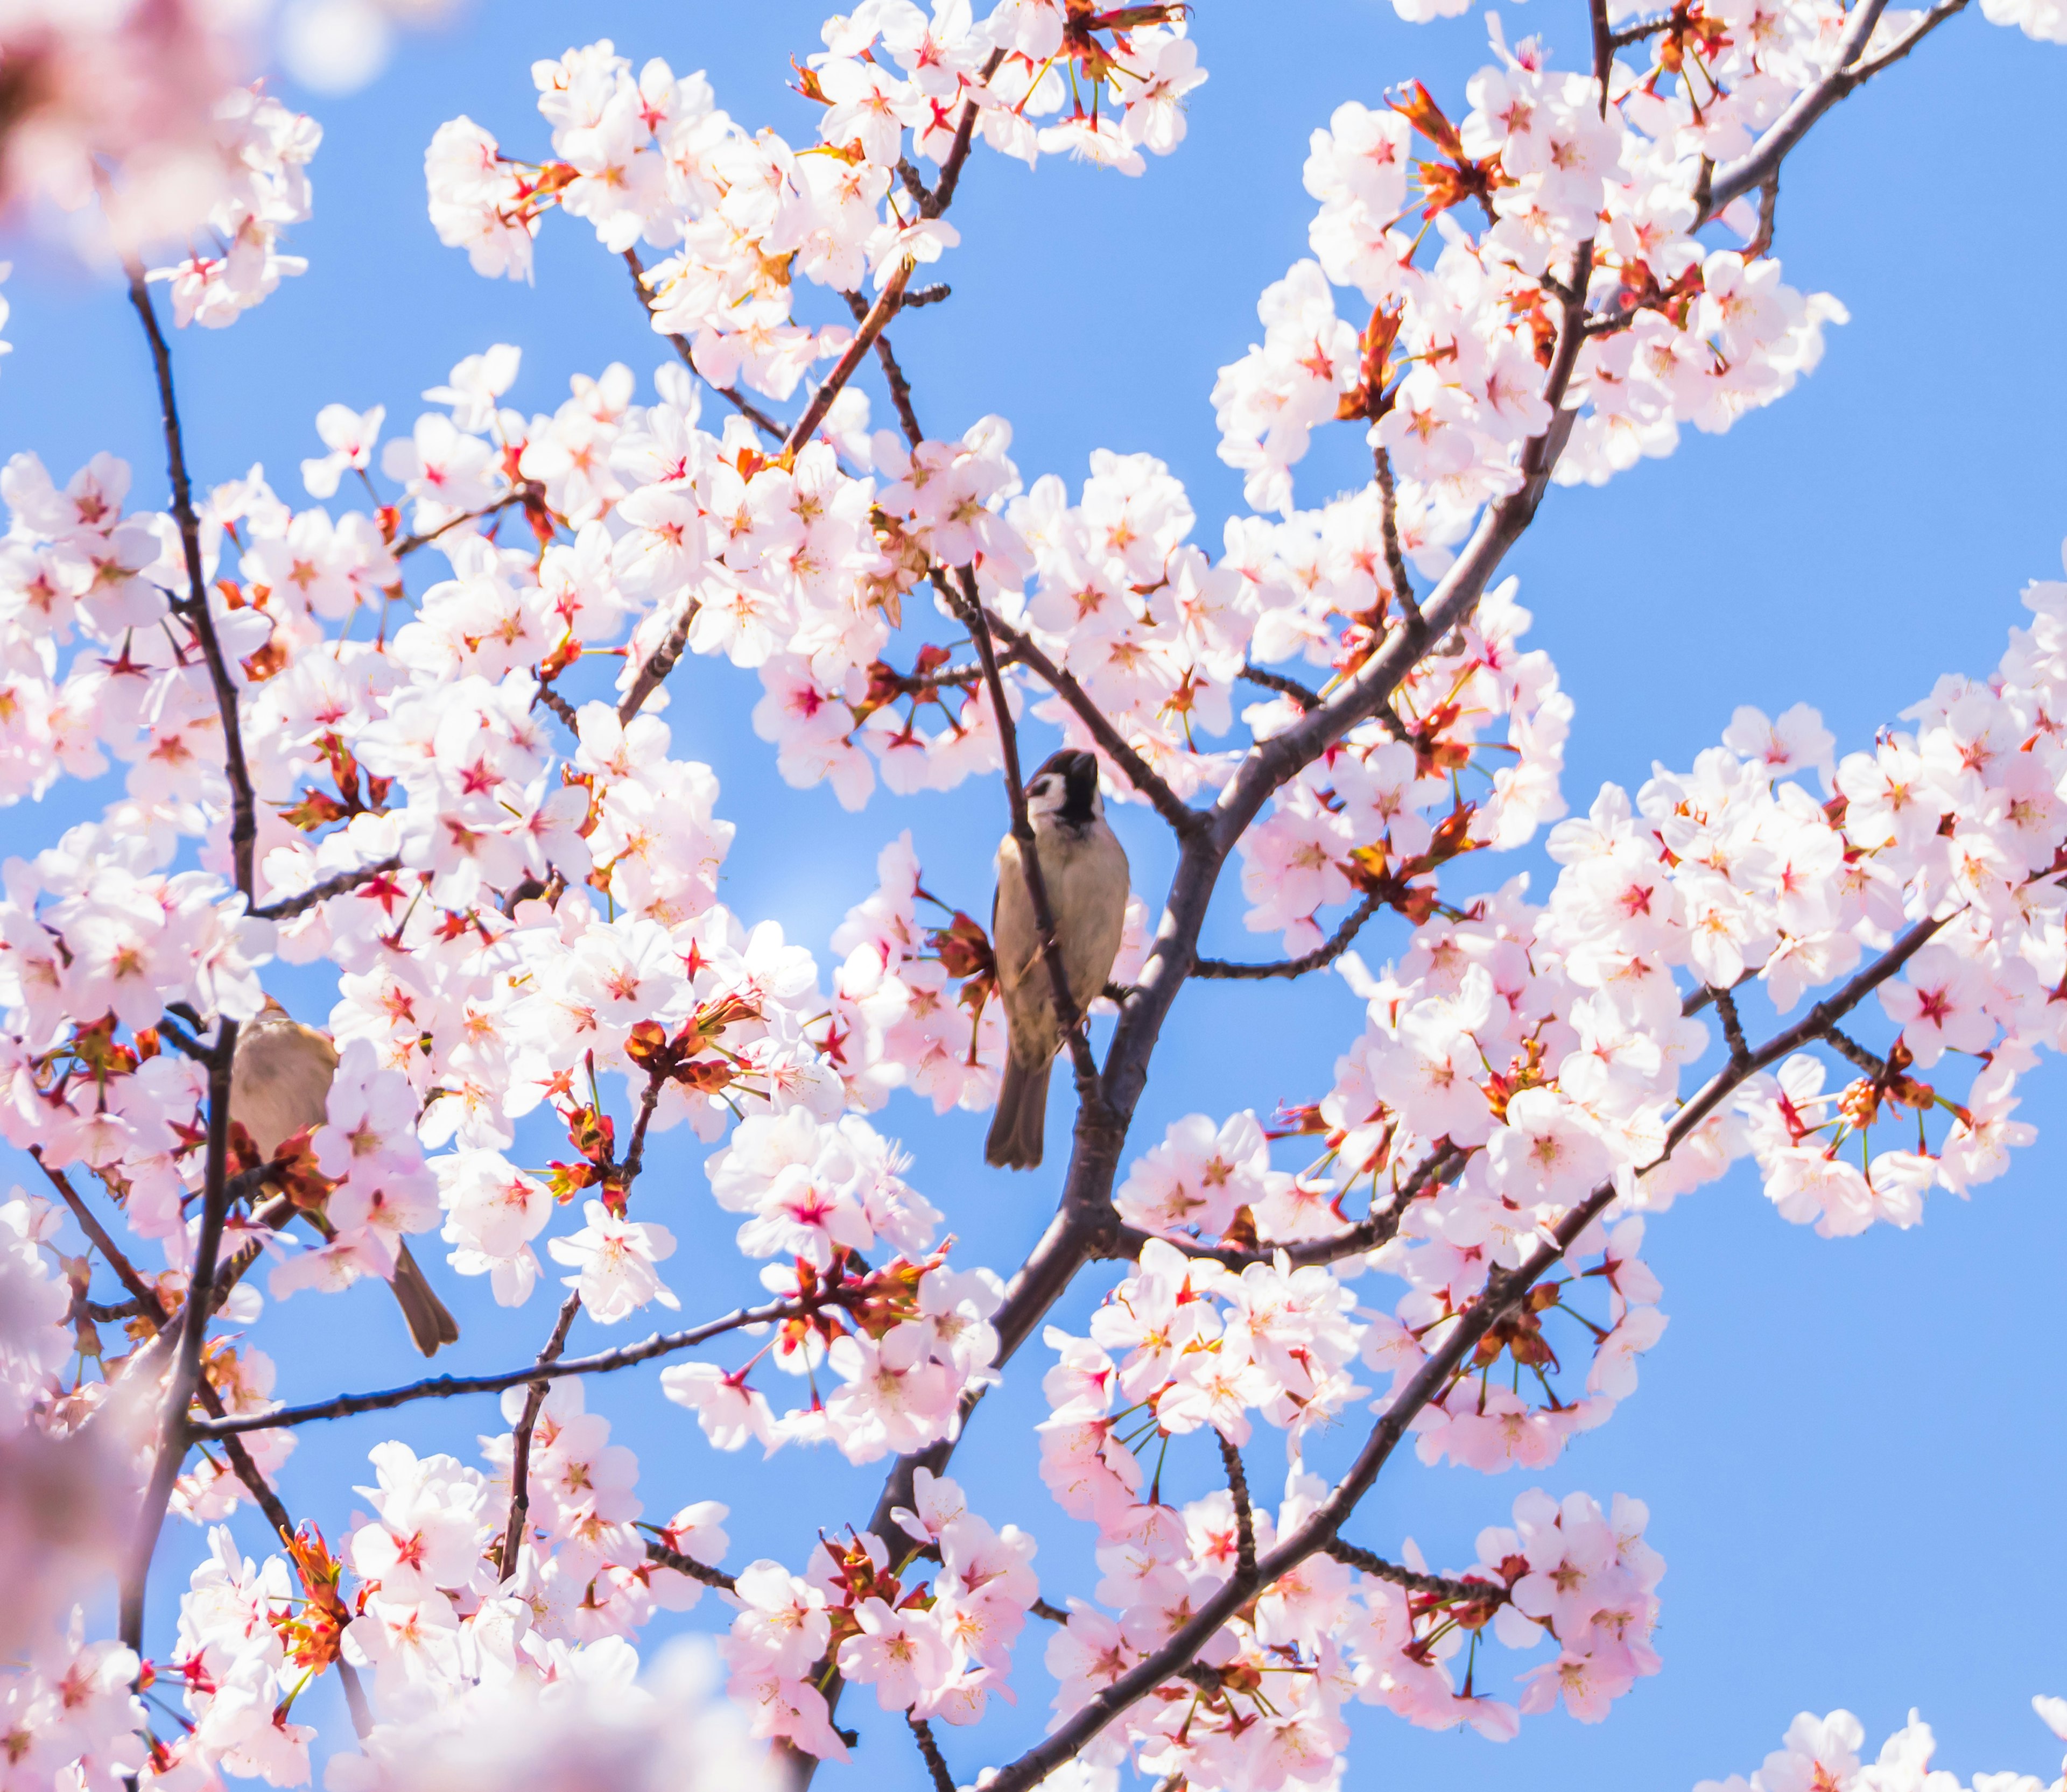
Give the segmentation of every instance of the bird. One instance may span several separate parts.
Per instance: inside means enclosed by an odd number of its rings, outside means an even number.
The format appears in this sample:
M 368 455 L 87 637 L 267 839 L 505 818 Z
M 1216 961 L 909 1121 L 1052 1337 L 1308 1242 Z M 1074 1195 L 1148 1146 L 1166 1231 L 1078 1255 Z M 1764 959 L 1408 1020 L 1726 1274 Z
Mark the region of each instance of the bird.
M 339 1057 L 330 1036 L 296 1021 L 276 999 L 268 996 L 260 1015 L 242 1027 L 233 1058 L 230 1096 L 230 1120 L 244 1126 L 262 1160 L 270 1160 L 281 1143 L 304 1129 L 325 1122 L 328 1094 Z M 389 1283 L 416 1348 L 427 1358 L 459 1337 L 458 1324 L 436 1293 L 405 1243 L 398 1240 L 396 1266 Z
M 1069 992 L 1078 1015 L 1105 987 L 1120 944 L 1129 890 L 1129 867 L 1125 852 L 1104 817 L 1096 756 L 1086 751 L 1063 751 L 1050 756 L 1025 785 L 1025 802 Z M 1009 1052 L 985 1154 L 988 1164 L 1016 1170 L 1038 1168 L 1042 1160 L 1046 1101 L 1052 1062 L 1062 1043 L 1050 971 L 1043 959 L 1017 837 L 1009 833 L 998 848 L 992 930 L 997 985 L 1008 1024 Z

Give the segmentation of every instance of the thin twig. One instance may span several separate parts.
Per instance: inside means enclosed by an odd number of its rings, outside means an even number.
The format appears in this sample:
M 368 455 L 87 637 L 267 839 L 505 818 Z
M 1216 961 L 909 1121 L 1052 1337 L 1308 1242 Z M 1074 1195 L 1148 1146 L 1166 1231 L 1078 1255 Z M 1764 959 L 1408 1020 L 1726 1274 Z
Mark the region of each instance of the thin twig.
M 520 1547 L 529 1511 L 529 1473 L 530 1446 L 538 1416 L 549 1392 L 550 1383 L 540 1379 L 530 1384 L 520 1418 L 514 1430 L 511 1477 L 511 1504 L 509 1520 L 497 1558 L 498 1577 L 506 1579 L 518 1570 Z M 549 1365 L 561 1356 L 571 1325 L 581 1308 L 582 1299 L 579 1290 L 570 1293 L 562 1303 L 554 1328 L 537 1361 L 539 1366 Z
M 1253 1518 L 1245 1473 L 1239 1449 L 1223 1434 L 1216 1431 L 1233 1506 L 1237 1525 L 1237 1573 L 1245 1580 L 1253 1580 L 1257 1569 L 1256 1545 Z
M 1607 0 L 1588 0 L 1591 31 L 1594 74 L 1598 90 L 1598 116 L 1604 120 L 1610 103 L 1609 88 L 1616 39 L 1608 18 Z
M 424 1400 L 499 1393 L 510 1387 L 565 1376 L 611 1372 L 701 1345 L 719 1336 L 749 1326 L 805 1316 L 815 1309 L 812 1304 L 791 1300 L 744 1309 L 683 1332 L 655 1335 L 640 1343 L 577 1358 L 566 1358 L 495 1373 L 468 1376 L 443 1376 L 377 1392 L 337 1396 L 330 1400 L 194 1425 L 196 1437 L 219 1437 L 246 1431 L 284 1428 L 400 1406 Z
M 883 330 L 896 312 L 916 263 L 908 259 L 901 261 L 865 314 L 853 339 L 784 438 L 783 452 L 793 456 L 809 441 Z
M 1732 992 L 1728 989 L 1716 987 L 1712 991 L 1712 998 L 1722 1024 L 1732 1064 L 1739 1066 L 1750 1060 L 1751 1054 Z
M 1380 895 L 1367 894 L 1323 944 L 1297 959 L 1265 963 L 1249 963 L 1204 959 L 1196 961 L 1192 974 L 1204 979 L 1255 979 L 1297 977 L 1333 963 L 1348 948 L 1362 927 L 1384 904 Z
M 915 1716 L 908 1709 L 904 1717 L 928 1769 L 936 1792 L 956 1792 L 956 1782 L 934 1737 L 928 1721 Z
M 1353 1568 L 1411 1591 L 1427 1595 L 1445 1604 L 1460 1603 L 1494 1608 L 1509 1602 L 1510 1590 L 1495 1583 L 1451 1579 L 1410 1570 L 1337 1538 L 1323 1546 L 1323 1553 Z
M 887 333 L 878 333 L 874 347 L 908 444 L 916 449 L 925 437 L 916 414 L 910 383 L 897 360 Z M 866 323 L 869 307 L 859 292 L 849 292 L 844 295 L 858 325 Z
M 534 703 L 546 707 L 558 719 L 567 729 L 579 737 L 579 724 L 578 714 L 571 703 L 548 682 L 541 682 L 534 693 Z
M 231 854 L 236 885 L 250 899 L 254 890 L 253 858 L 256 834 L 256 799 L 242 744 L 238 695 L 213 618 L 172 372 L 169 350 L 140 267 L 129 269 L 129 294 L 149 343 L 160 403 L 173 513 L 181 537 L 189 592 L 185 600 L 168 598 L 173 610 L 188 625 L 203 652 L 224 733 L 225 768 L 231 794 Z
M 1742 252 L 1744 259 L 1748 262 L 1763 257 L 1771 247 L 1775 232 L 1781 169 L 1776 164 L 1761 185 L 1756 233 Z
M 476 509 L 459 513 L 432 529 L 400 537 L 389 551 L 398 560 L 435 542 L 463 524 L 493 517 L 511 508 L 530 501 L 542 503 L 545 488 L 537 481 L 527 480 L 492 503 Z
M 296 917 L 335 896 L 347 894 L 376 878 L 384 878 L 402 869 L 400 855 L 392 855 L 323 880 L 294 896 L 253 908 L 250 912 L 254 918 L 273 922 Z
M 1070 1615 L 1067 1611 L 1054 1604 L 1043 1598 L 1037 1597 L 1028 1608 L 1031 1615 L 1057 1624 L 1066 1625 L 1070 1622 Z
M 1884 1085 L 1893 1080 L 1887 1061 L 1856 1041 L 1838 1028 L 1833 1026 L 1824 1030 L 1821 1036 L 1842 1056 L 1878 1083 Z
M 773 443 L 782 441 L 785 432 L 783 426 L 733 388 L 713 385 L 695 370 L 691 346 L 680 333 L 659 331 L 675 348 L 683 363 L 689 367 L 698 379 L 726 401 Z M 636 249 L 627 249 L 622 256 L 631 272 L 642 306 L 652 322 L 652 301 L 645 282 L 646 271 Z
M 1251 664 L 1245 664 L 1238 675 L 1243 680 L 1290 697 L 1306 712 L 1319 708 L 1324 700 L 1318 693 L 1296 679 Z
M 1387 449 L 1381 444 L 1374 447 L 1375 476 L 1381 495 L 1381 523 L 1388 571 L 1394 589 L 1394 595 L 1405 626 L 1413 630 L 1425 630 L 1427 625 L 1414 594 L 1398 529 L 1396 484 Z
M 627 722 L 637 715 L 652 694 L 668 675 L 686 648 L 688 634 L 701 606 L 701 600 L 692 593 L 684 597 L 682 613 L 666 638 L 638 672 L 618 707 L 619 722 Z
M 145 1585 L 160 1528 L 193 1431 L 189 1409 L 202 1380 L 201 1363 L 212 1303 L 190 1296 L 187 1300 L 160 1415 L 155 1463 L 138 1514 L 136 1533 L 120 1584 L 120 1634 L 125 1644 L 141 1656 Z M 213 1283 L 229 1204 L 226 1192 L 230 1076 L 239 1024 L 225 1019 L 209 1060 L 208 1125 L 201 1223 L 197 1238 L 189 1289 L 206 1289 Z M 214 1422 L 246 1429 L 234 1419 Z
M 736 1590 L 736 1578 L 722 1570 L 704 1563 L 651 1539 L 646 1544 L 648 1559 L 727 1593 Z

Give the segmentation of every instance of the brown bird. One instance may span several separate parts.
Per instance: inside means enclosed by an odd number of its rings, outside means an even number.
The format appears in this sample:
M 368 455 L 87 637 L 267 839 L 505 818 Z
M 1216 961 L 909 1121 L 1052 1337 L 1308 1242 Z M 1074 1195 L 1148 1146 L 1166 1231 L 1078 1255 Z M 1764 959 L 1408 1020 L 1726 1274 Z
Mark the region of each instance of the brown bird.
M 1066 751 L 1053 755 L 1029 780 L 1025 798 L 1068 989 L 1079 1014 L 1103 991 L 1121 943 L 1129 886 L 1126 853 L 1103 817 L 1097 757 L 1088 752 Z M 985 1153 L 989 1164 L 1016 1169 L 1038 1168 L 1043 1156 L 1046 1104 L 1052 1062 L 1061 1044 L 1050 971 L 1043 959 L 1017 840 L 1009 833 L 999 846 L 992 933 L 998 990 L 1008 1021 L 1009 1052 Z
M 232 1121 L 243 1125 L 261 1158 L 269 1159 L 285 1139 L 326 1119 L 327 1097 L 339 1059 L 330 1036 L 295 1021 L 278 1002 L 269 997 L 262 1014 L 241 1028 L 232 1066 L 230 1104 Z M 416 1348 L 427 1357 L 460 1336 L 457 1324 L 431 1286 L 405 1243 L 397 1241 L 397 1259 L 390 1285 Z

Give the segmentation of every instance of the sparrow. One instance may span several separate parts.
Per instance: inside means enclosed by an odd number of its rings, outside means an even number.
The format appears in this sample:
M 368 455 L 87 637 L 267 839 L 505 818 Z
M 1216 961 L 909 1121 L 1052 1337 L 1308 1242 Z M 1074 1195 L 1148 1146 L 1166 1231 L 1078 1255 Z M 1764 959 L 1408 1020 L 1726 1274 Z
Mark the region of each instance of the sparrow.
M 269 996 L 260 1015 L 241 1028 L 232 1064 L 230 1111 L 232 1124 L 242 1124 L 261 1158 L 270 1160 L 280 1144 L 295 1133 L 326 1121 L 327 1097 L 339 1057 L 330 1036 L 294 1020 L 281 1004 Z M 396 1260 L 390 1285 L 416 1348 L 427 1357 L 459 1337 L 457 1323 L 440 1299 L 405 1244 L 398 1240 Z
M 1129 889 L 1129 868 L 1124 850 L 1104 818 L 1096 756 L 1086 751 L 1058 752 L 1038 768 L 1025 788 L 1026 804 L 1068 989 L 1079 1015 L 1105 987 L 1120 945 Z M 1050 969 L 1042 957 L 1017 839 L 1008 833 L 998 849 L 992 930 L 997 988 L 1008 1022 L 1009 1048 L 995 1116 L 986 1141 L 985 1161 L 994 1166 L 1031 1170 L 1042 1160 L 1046 1102 L 1052 1063 L 1062 1042 Z

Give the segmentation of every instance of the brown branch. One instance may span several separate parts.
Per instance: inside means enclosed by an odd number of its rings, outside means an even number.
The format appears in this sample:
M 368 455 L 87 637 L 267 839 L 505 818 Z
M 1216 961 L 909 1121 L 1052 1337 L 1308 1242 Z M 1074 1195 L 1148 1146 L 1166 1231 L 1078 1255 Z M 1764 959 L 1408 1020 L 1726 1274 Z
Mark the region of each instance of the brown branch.
M 1249 963 L 1212 959 L 1197 959 L 1192 968 L 1192 975 L 1205 979 L 1251 979 L 1295 978 L 1330 964 L 1348 948 L 1364 925 L 1385 905 L 1381 896 L 1367 894 L 1322 946 L 1297 959 L 1265 963 Z
M 546 489 L 538 481 L 526 480 L 497 500 L 477 509 L 460 513 L 432 529 L 400 537 L 389 551 L 398 560 L 432 544 L 462 524 L 493 517 L 514 506 L 535 501 L 542 505 Z
M 185 1305 L 160 1422 L 156 1462 L 139 1510 L 136 1532 L 120 1583 L 120 1635 L 127 1646 L 142 1655 L 145 1584 L 163 1521 L 193 1431 L 189 1410 L 202 1378 L 202 1356 L 213 1303 L 189 1295 Z M 227 1166 L 231 1069 L 239 1028 L 236 1020 L 223 1020 L 208 1061 L 209 1104 L 201 1226 L 196 1240 L 189 1289 L 207 1289 L 214 1280 L 227 1207 Z M 246 1429 L 232 1419 L 217 1422 Z
M 1306 712 L 1320 707 L 1324 700 L 1320 695 L 1297 679 L 1249 664 L 1245 664 L 1238 675 L 1241 679 L 1290 697 Z
M 320 881 L 297 895 L 274 902 L 254 907 L 250 911 L 254 918 L 273 922 L 297 917 L 335 896 L 349 893 L 366 882 L 400 870 L 402 862 L 399 855 L 392 855 Z
M 902 309 L 907 311 L 943 302 L 951 296 L 952 288 L 945 283 L 937 283 L 915 290 L 908 289 L 904 298 Z
M 900 263 L 861 319 L 855 338 L 784 439 L 785 452 L 793 454 L 807 442 L 883 328 L 899 310 L 916 264 L 908 259 Z M 943 215 L 949 207 L 971 147 L 978 107 L 973 99 L 965 101 L 952 144 L 933 190 L 916 200 L 921 217 L 930 220 Z M 1005 59 L 1001 49 L 989 57 L 979 79 L 987 80 Z
M 541 681 L 533 699 L 534 705 L 546 707 L 567 729 L 579 738 L 579 727 L 578 714 L 571 703 L 548 681 Z
M 783 440 L 783 453 L 793 456 L 808 442 L 898 307 L 916 265 L 908 259 L 900 262 L 866 313 L 852 340 Z
M 945 1761 L 927 1720 L 913 1716 L 908 1709 L 904 1716 L 928 1769 L 936 1792 L 956 1792 L 956 1781 Z
M 1026 634 L 1014 629 L 986 606 L 980 611 L 990 632 L 1005 643 L 1012 655 L 1048 684 L 1084 724 L 1101 750 L 1120 768 L 1136 789 L 1180 836 L 1198 831 L 1206 826 L 1206 813 L 1185 805 L 1118 730 L 1070 672 L 1056 666 Z M 973 576 L 964 570 L 960 572 L 966 606 L 977 602 Z
M 1070 1620 L 1070 1613 L 1042 1598 L 1037 1598 L 1028 1608 L 1031 1614 L 1054 1624 L 1066 1625 Z
M 925 437 L 916 414 L 909 382 L 897 360 L 887 334 L 878 333 L 874 347 L 889 389 L 892 403 L 909 445 L 916 449 Z M 866 322 L 868 306 L 858 291 L 843 294 L 858 325 Z
M 536 1423 L 550 1385 L 546 1380 L 540 1380 L 530 1382 L 520 1418 L 513 1432 L 510 1513 L 497 1558 L 498 1577 L 506 1580 L 518 1570 L 521 1543 L 529 1511 L 529 1458 Z M 570 1293 L 562 1304 L 553 1330 L 538 1360 L 538 1366 L 549 1365 L 562 1355 L 569 1330 L 583 1303 L 577 1290 Z
M 1722 1024 L 1729 1052 L 1730 1061 L 1734 1065 L 1747 1062 L 1752 1056 L 1732 992 L 1728 989 L 1716 988 L 1710 992 Z
M 1292 1242 L 1261 1241 L 1253 1247 L 1206 1243 L 1121 1226 L 1108 1242 L 1107 1254 L 1133 1261 L 1150 1237 L 1162 1238 L 1192 1257 L 1210 1259 L 1237 1272 L 1253 1264 L 1273 1264 L 1281 1252 L 1295 1267 L 1332 1263 L 1375 1249 L 1395 1236 L 1404 1210 L 1415 1199 L 1460 1169 L 1470 1153 L 1447 1142 L 1423 1162 L 1386 1202 L 1343 1232 L 1318 1239 Z
M 140 268 L 129 267 L 129 298 L 142 322 L 152 353 L 166 445 L 172 509 L 181 541 L 189 592 L 185 600 L 168 597 L 169 606 L 191 630 L 203 653 L 224 733 L 225 772 L 231 797 L 230 846 L 236 886 L 250 898 L 254 890 L 253 860 L 256 834 L 255 796 L 242 744 L 238 695 L 212 615 L 170 361 L 169 350 Z
M 646 1546 L 648 1560 L 728 1593 L 735 1591 L 737 1583 L 734 1576 L 676 1551 L 656 1540 L 649 1539 Z
M 770 441 L 781 442 L 785 432 L 782 425 L 733 388 L 715 386 L 696 371 L 690 343 L 679 333 L 660 332 L 674 347 L 682 362 L 700 381 L 732 405 Z M 627 249 L 622 257 L 630 270 L 642 306 L 652 322 L 653 304 L 646 285 L 646 271 L 636 249 Z
M 1840 1028 L 1832 1026 L 1823 1030 L 1821 1038 L 1855 1066 L 1863 1071 L 1878 1084 L 1885 1085 L 1892 1080 L 1887 1061 L 1852 1039 Z
M 1606 0 L 1589 0 L 1594 75 L 1598 88 L 1598 116 L 1604 120 L 1610 103 L 1610 83 L 1616 39 L 1609 20 Z
M 1232 1498 L 1237 1523 L 1237 1576 L 1253 1579 L 1257 1568 L 1256 1543 L 1253 1512 L 1245 1469 L 1238 1447 L 1217 1430 L 1216 1433 Z
M 1776 164 L 1761 185 L 1756 233 L 1741 253 L 1747 262 L 1764 255 L 1771 247 L 1775 233 L 1781 168 Z
M 919 201 L 923 216 L 936 218 L 948 209 L 970 152 L 978 107 L 974 99 L 966 102 L 948 155 L 940 166 L 940 172 L 932 194 Z M 987 83 L 1003 64 L 1006 53 L 1003 49 L 993 50 L 977 76 L 978 83 Z
M 497 1393 L 510 1387 L 565 1376 L 611 1372 L 698 1346 L 730 1331 L 807 1316 L 819 1304 L 791 1300 L 743 1309 L 683 1332 L 655 1335 L 640 1343 L 576 1358 L 566 1358 L 495 1373 L 467 1376 L 443 1376 L 377 1392 L 339 1396 L 329 1400 L 194 1425 L 195 1437 L 211 1437 L 254 1430 L 283 1428 L 396 1407 L 427 1399 L 444 1399 L 477 1393 Z
M 692 594 L 684 598 L 682 613 L 666 638 L 639 671 L 617 709 L 620 722 L 627 722 L 638 713 L 653 691 L 667 678 L 686 648 L 688 637 L 701 602 Z
M 1381 443 L 1374 448 L 1375 477 L 1381 495 L 1381 523 L 1388 572 L 1393 585 L 1395 598 L 1405 626 L 1411 630 L 1425 630 L 1427 625 L 1415 596 L 1398 531 L 1396 484 L 1387 449 Z M 1592 0 L 1597 7 L 1602 0 Z
M 1460 1603 L 1496 1608 L 1509 1602 L 1510 1590 L 1495 1583 L 1451 1579 L 1409 1570 L 1336 1537 L 1323 1546 L 1322 1552 L 1353 1568 L 1411 1591 L 1430 1595 L 1442 1604 Z

